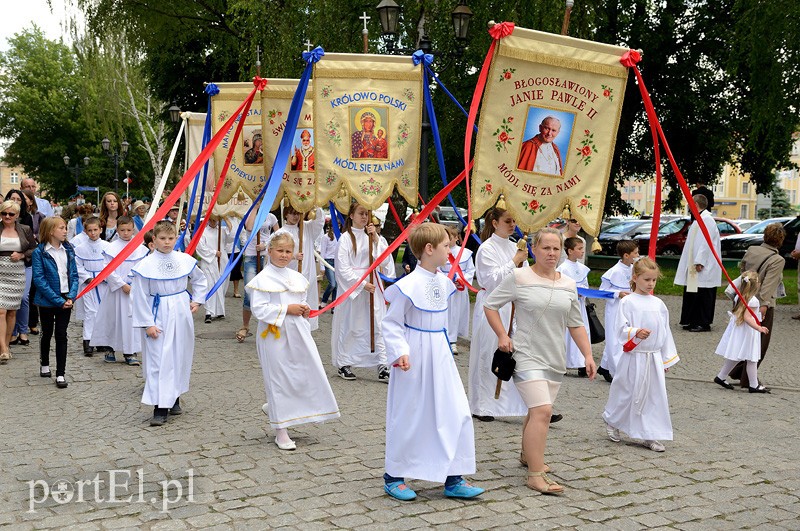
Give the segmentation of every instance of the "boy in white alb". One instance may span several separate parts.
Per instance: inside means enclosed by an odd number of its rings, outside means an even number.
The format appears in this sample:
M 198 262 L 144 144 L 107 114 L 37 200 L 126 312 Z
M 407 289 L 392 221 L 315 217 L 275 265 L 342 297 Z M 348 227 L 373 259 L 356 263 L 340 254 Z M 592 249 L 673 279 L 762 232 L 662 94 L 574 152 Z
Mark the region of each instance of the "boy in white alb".
M 585 243 L 582 238 L 572 237 L 564 239 L 564 250 L 566 254 L 566 260 L 557 267 L 557 271 L 575 280 L 576 286 L 586 288 L 590 287 L 587 279 L 590 268 L 581 263 L 585 252 Z M 578 368 L 578 376 L 587 377 L 585 365 L 585 359 L 580 350 L 572 338 L 568 330 L 566 334 L 566 368 Z M 589 332 L 588 316 L 586 310 L 585 298 L 579 295 L 579 301 L 583 322 L 588 336 Z
M 83 231 L 87 239 L 75 247 L 75 255 L 80 287 L 90 283 L 94 278 L 105 266 L 104 252 L 109 244 L 100 238 L 101 230 L 99 218 L 92 217 L 85 221 Z M 83 320 L 83 351 L 86 356 L 92 356 L 95 348 L 90 345 L 98 314 L 98 310 L 103 299 L 107 293 L 107 282 L 105 281 L 81 298 L 83 302 L 76 318 Z M 105 352 L 113 358 L 113 352 L 109 352 L 110 348 L 105 345 L 97 346 L 98 352 Z
M 141 403 L 154 406 L 154 415 L 150 422 L 151 426 L 163 425 L 167 420 L 167 414 L 179 415 L 183 412 L 178 398 L 188 390 L 194 349 L 194 325 L 192 315 L 204 301 L 208 286 L 204 273 L 197 267 L 197 261 L 189 255 L 174 250 L 177 234 L 175 225 L 168 221 L 157 222 L 153 230 L 155 251 L 144 258 L 132 269 L 133 279 L 131 292 L 133 313 L 133 327 L 144 329 L 146 335 L 143 339 L 143 353 L 145 360 L 145 387 Z M 186 289 L 190 282 L 192 289 L 192 296 Z
M 197 246 L 196 251 L 199 258 L 198 265 L 205 275 L 209 286 L 214 286 L 228 263 L 228 255 L 225 251 L 225 241 L 228 236 L 229 224 L 221 225 L 219 216 L 211 213 L 207 227 L 203 232 Z M 210 323 L 213 318 L 222 319 L 225 315 L 225 296 L 228 284 L 226 280 L 220 287 L 205 303 L 205 324 Z
M 448 275 L 456 286 L 457 291 L 449 302 L 447 333 L 453 355 L 458 354 L 457 341 L 458 337 L 470 338 L 470 308 L 469 291 L 463 284 L 464 280 L 471 285 L 475 274 L 475 268 L 471 251 L 465 248 L 459 263 L 464 279 L 457 275 L 455 279 Z M 457 228 L 445 227 L 449 237 L 449 252 L 453 259 L 458 255 L 460 248 L 458 241 L 459 234 Z M 448 262 L 439 269 L 447 275 L 451 270 L 452 266 L 448 257 Z
M 605 320 L 605 329 L 610 332 L 606 334 L 603 356 L 597 370 L 597 374 L 603 376 L 607 382 L 612 382 L 618 360 L 622 350 L 615 331 L 617 327 L 617 318 L 620 299 L 630 294 L 630 284 L 633 263 L 639 258 L 638 244 L 632 240 L 621 240 L 616 247 L 617 253 L 620 257 L 620 261 L 602 275 L 600 289 L 606 291 L 611 291 L 615 293 L 615 299 L 606 299 L 604 316 Z
M 414 499 L 417 494 L 405 484 L 405 477 L 445 483 L 444 494 L 449 497 L 474 498 L 485 490 L 469 485 L 461 475 L 475 473 L 474 430 L 466 394 L 447 340 L 448 300 L 456 290 L 454 284 L 437 269 L 446 263 L 449 252 L 449 237 L 441 224 L 425 223 L 414 230 L 409 238 L 409 245 L 419 261 L 418 267 L 386 290 L 386 298 L 391 304 L 382 322 L 389 363 L 393 366 L 387 399 L 384 491 L 393 498 L 404 501 Z
M 148 249 L 140 244 L 107 278 L 108 290 L 100 305 L 98 314 L 102 316 L 102 325 L 94 328 L 91 340 L 91 346 L 108 346 L 112 350 L 106 354 L 106 361 L 116 361 L 114 351 L 122 351 L 126 364 L 139 367 L 140 363 L 135 354 L 142 350 L 142 339 L 140 331 L 134 328 L 131 321 L 132 313 L 130 292 L 132 280 L 130 274 L 131 269 L 148 254 Z M 125 215 L 117 219 L 117 238 L 108 244 L 104 252 L 104 266 L 109 264 L 126 246 L 134 235 L 135 227 L 133 220 Z
M 316 241 L 322 233 L 325 221 L 322 209 L 318 208 L 314 211 L 315 215 L 314 219 L 303 220 L 303 248 L 300 250 L 300 240 L 299 227 L 303 214 L 295 210 L 290 204 L 284 207 L 283 213 L 285 224 L 278 232 L 286 232 L 291 235 L 295 246 L 294 257 L 287 267 L 300 272 L 309 282 L 307 301 L 312 310 L 318 310 L 319 294 L 316 261 L 314 254 L 314 246 Z M 312 331 L 319 329 L 318 317 L 308 319 Z M 302 269 L 299 268 L 299 261 L 302 261 Z
M 275 443 L 282 450 L 295 450 L 296 446 L 289 436 L 287 428 L 301 424 L 322 422 L 338 418 L 340 413 L 311 332 L 308 316 L 311 309 L 306 300 L 309 292 L 309 282 L 303 275 L 288 266 L 295 255 L 295 242 L 288 232 L 278 231 L 270 238 L 268 250 L 270 262 L 245 288 L 250 294 L 252 315 L 259 321 L 256 342 L 268 401 L 265 410 L 276 433 Z

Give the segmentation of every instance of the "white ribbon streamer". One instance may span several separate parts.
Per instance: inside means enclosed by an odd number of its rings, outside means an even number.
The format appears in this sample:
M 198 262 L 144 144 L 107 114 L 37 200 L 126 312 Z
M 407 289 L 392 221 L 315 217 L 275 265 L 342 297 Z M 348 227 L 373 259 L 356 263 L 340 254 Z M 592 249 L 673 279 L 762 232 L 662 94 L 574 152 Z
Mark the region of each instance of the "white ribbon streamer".
M 161 197 L 164 191 L 177 153 L 181 138 L 187 122 L 187 118 L 182 114 L 182 121 L 174 144 L 160 180 L 157 190 L 152 199 L 150 208 L 145 218 L 145 223 L 147 223 L 153 216 L 158 209 Z

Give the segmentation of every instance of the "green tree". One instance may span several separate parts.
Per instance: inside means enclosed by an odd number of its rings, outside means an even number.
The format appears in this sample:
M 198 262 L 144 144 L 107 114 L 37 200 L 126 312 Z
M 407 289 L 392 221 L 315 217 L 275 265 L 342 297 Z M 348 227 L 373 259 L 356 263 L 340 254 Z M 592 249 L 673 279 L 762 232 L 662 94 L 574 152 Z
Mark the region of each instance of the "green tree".
M 789 203 L 789 199 L 785 190 L 777 185 L 777 179 L 773 186 L 770 194 L 771 198 L 771 208 L 759 209 L 757 214 L 759 219 L 766 219 L 772 217 L 792 216 L 797 214 L 797 209 Z

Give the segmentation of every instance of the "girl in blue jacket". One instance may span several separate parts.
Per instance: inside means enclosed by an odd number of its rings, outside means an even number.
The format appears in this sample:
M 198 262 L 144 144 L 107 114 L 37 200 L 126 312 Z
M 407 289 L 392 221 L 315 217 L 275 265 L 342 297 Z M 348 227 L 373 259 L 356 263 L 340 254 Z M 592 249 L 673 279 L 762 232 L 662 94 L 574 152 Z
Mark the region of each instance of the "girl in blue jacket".
M 46 218 L 41 222 L 39 236 L 41 242 L 34 251 L 32 257 L 32 272 L 36 290 L 34 304 L 39 306 L 41 322 L 40 357 L 40 377 L 50 377 L 51 373 L 49 365 L 50 343 L 55 329 L 56 353 L 56 387 L 65 388 L 69 385 L 65 379 L 65 371 L 67 352 L 67 328 L 69 324 L 73 302 L 78 290 L 78 275 L 73 246 L 66 241 L 67 227 L 63 218 L 55 216 Z

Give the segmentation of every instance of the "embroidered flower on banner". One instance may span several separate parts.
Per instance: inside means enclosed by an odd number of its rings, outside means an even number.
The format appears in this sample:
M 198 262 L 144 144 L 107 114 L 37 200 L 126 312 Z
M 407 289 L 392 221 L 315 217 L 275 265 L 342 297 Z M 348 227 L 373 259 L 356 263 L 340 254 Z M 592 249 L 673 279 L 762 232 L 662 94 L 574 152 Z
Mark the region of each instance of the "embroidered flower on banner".
M 410 102 L 416 101 L 415 100 L 415 95 L 413 91 L 409 88 L 405 88 L 403 92 L 404 97 Z
M 230 189 L 232 186 L 232 181 L 229 179 L 227 177 L 223 185 L 223 188 L 228 189 Z
M 401 184 L 405 187 L 411 187 L 411 179 L 408 173 L 404 172 L 401 176 Z
M 500 74 L 499 82 L 503 82 L 505 80 L 509 80 L 513 77 L 511 76 L 516 72 L 516 68 L 505 68 L 507 69 L 503 69 L 503 71 L 501 75 Z
M 593 139 L 593 133 L 588 129 L 584 131 L 584 135 L 580 142 L 581 146 L 574 148 L 577 150 L 580 157 L 579 162 L 583 162 L 584 166 L 587 166 L 591 161 L 591 155 L 594 153 L 598 153 Z
M 326 173 L 325 180 L 326 185 L 333 185 L 337 179 L 338 178 L 337 174 L 334 171 L 330 170 Z
M 306 191 L 304 192 L 299 190 L 295 192 L 298 200 L 304 202 L 304 201 L 308 201 L 310 198 L 311 193 L 310 191 Z
M 482 195 L 486 196 L 491 195 L 492 191 L 492 184 L 490 179 L 484 179 L 484 184 L 480 187 L 479 191 Z
M 593 206 L 591 202 L 588 200 L 590 200 L 590 196 L 586 195 L 581 199 L 580 199 L 578 207 L 580 210 L 584 210 L 587 211 L 592 210 Z
M 511 126 L 514 118 L 510 116 L 503 119 L 500 125 L 493 134 L 496 139 L 496 148 L 499 153 L 502 150 L 508 153 L 508 147 L 515 138 L 510 135 L 514 132 Z
M 381 185 L 378 181 L 371 177 L 368 180 L 361 183 L 360 188 L 361 193 L 368 196 L 375 196 L 381 193 Z
M 329 142 L 331 142 L 338 146 L 341 146 L 342 139 L 341 134 L 339 130 L 341 126 L 338 121 L 331 119 L 326 125 L 325 132 Z
M 218 121 L 223 122 L 224 122 L 230 117 L 230 113 L 228 111 L 224 110 L 219 113 L 218 117 Z
M 536 214 L 542 212 L 546 209 L 546 205 L 540 203 L 535 199 L 528 202 L 522 202 L 523 208 L 530 214 Z
M 603 91 L 602 95 L 610 101 L 613 102 L 613 88 L 603 84 L 601 84 L 601 89 L 602 87 Z
M 407 143 L 409 139 L 410 135 L 410 129 L 408 124 L 404 122 L 400 122 L 398 126 L 397 133 L 397 139 L 396 146 L 401 147 Z
M 333 91 L 333 89 L 332 85 L 328 84 L 326 84 L 321 88 L 320 93 L 321 97 L 325 98 L 329 98 Z
M 267 112 L 267 117 L 269 118 L 269 122 L 270 124 L 274 124 L 275 123 L 275 119 L 283 113 L 279 113 L 276 109 L 272 109 Z

